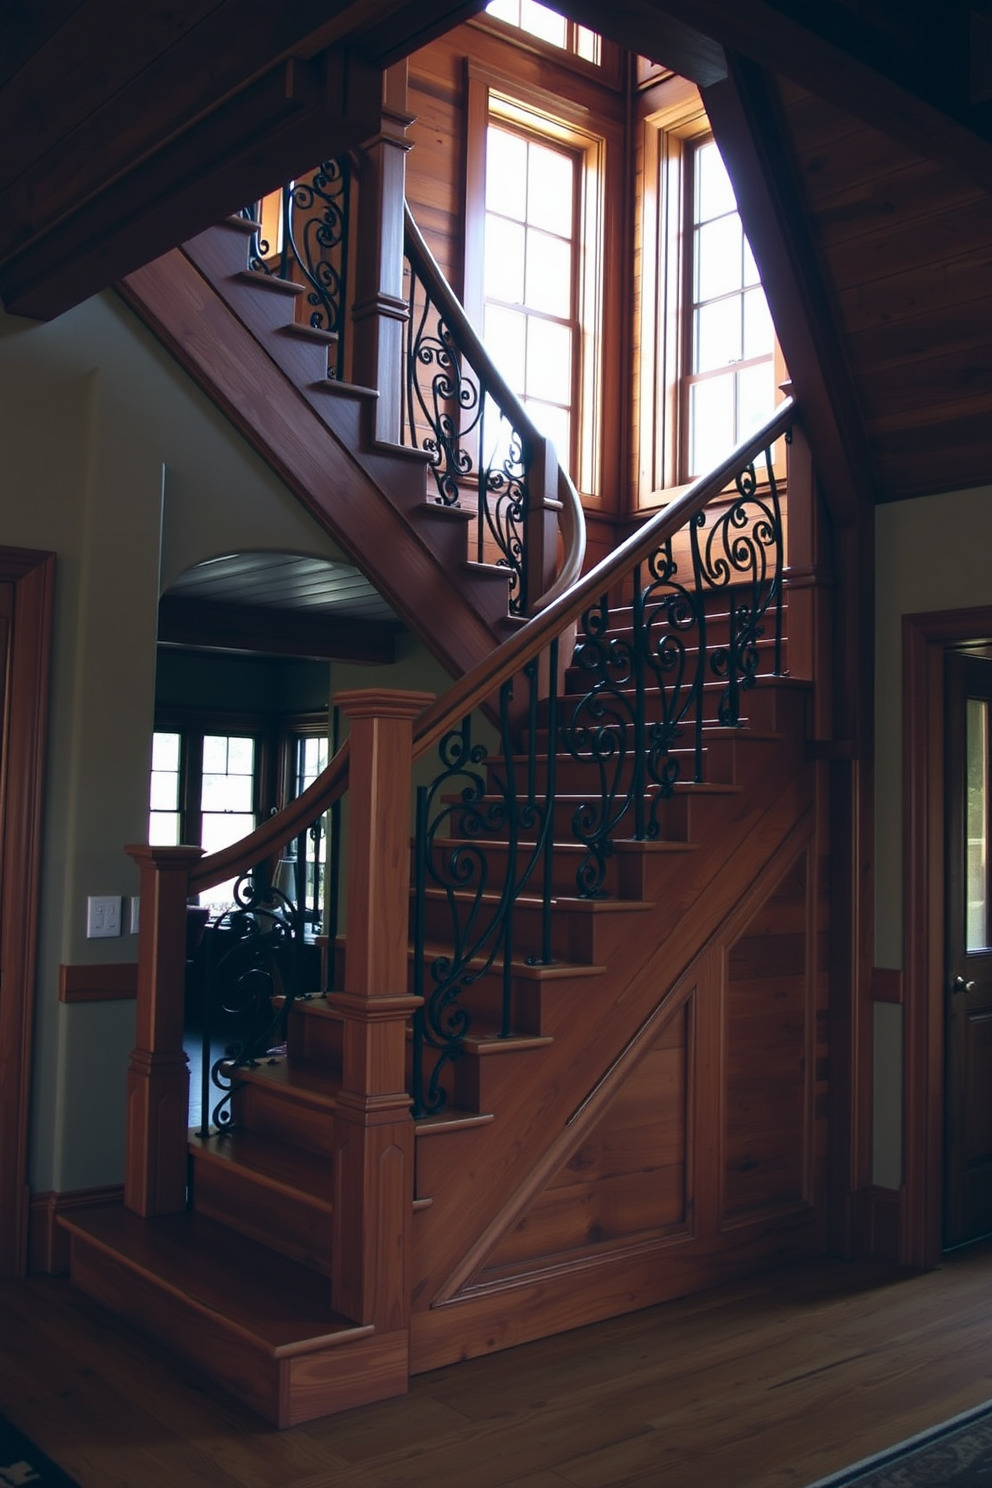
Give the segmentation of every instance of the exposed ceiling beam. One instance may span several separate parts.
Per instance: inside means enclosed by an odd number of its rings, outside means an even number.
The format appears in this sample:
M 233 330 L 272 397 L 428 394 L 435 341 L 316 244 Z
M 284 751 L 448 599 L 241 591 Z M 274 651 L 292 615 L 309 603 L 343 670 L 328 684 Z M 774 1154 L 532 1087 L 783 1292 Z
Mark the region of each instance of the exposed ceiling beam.
M 971 104 L 969 33 L 966 27 L 932 27 L 929 51 L 908 27 L 888 34 L 862 20 L 845 5 L 789 0 L 774 4 L 769 0 L 614 0 L 601 16 L 600 27 L 612 36 L 632 16 L 641 28 L 638 49 L 654 55 L 665 23 L 672 18 L 806 88 L 928 158 L 934 158 L 992 189 L 992 125 L 987 104 Z M 569 14 L 584 12 L 587 0 L 560 0 Z M 948 0 L 947 20 L 962 12 L 961 0 Z M 960 75 L 960 87 L 955 91 L 946 80 Z M 958 46 L 950 61 L 942 48 Z
M 876 496 L 870 456 L 844 355 L 807 225 L 799 210 L 799 194 L 783 144 L 784 137 L 769 77 L 751 61 L 731 55 L 728 79 L 701 92 L 716 138 L 735 184 L 740 212 L 758 267 L 800 405 L 825 495 L 836 523 L 853 522 L 859 509 L 872 505 Z
M 189 599 L 165 594 L 159 604 L 159 643 L 215 650 L 270 654 L 311 659 L 369 663 L 392 663 L 395 659 L 395 642 L 398 626 L 390 622 L 347 619 L 323 613 L 289 611 L 260 606 Z

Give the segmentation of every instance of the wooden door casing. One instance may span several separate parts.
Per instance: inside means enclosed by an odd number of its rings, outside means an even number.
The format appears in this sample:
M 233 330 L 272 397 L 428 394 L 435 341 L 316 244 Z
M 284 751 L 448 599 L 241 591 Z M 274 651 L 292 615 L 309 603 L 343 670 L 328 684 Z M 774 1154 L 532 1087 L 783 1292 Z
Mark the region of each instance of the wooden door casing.
M 44 754 L 46 734 L 55 555 L 49 552 L 0 547 L 0 593 L 4 594 L 7 630 L 3 691 L 3 731 L 0 735 L 0 1280 L 23 1275 L 26 1269 L 28 1200 L 27 1147 L 32 1017 L 36 966 Z

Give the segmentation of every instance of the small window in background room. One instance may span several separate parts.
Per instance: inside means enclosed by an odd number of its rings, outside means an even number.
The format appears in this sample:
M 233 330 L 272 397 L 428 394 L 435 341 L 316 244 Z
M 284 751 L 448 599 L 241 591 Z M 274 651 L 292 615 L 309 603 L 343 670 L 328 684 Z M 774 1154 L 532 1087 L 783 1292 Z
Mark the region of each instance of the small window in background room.
M 487 15 L 521 30 L 546 44 L 568 52 L 596 66 L 600 65 L 602 45 L 600 36 L 594 31 L 571 21 L 533 0 L 491 0 L 486 9 Z

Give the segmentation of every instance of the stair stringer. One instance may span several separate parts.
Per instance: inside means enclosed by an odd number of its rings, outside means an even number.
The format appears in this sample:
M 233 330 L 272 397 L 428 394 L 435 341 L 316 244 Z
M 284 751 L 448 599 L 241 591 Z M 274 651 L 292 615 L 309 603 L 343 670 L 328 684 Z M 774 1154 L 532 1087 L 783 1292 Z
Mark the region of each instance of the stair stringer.
M 579 1258 L 484 1280 L 486 1262 L 586 1131 L 585 1101 L 597 1113 L 612 1087 L 614 1068 L 630 1069 L 681 1004 L 694 1003 L 692 1038 L 699 1047 L 701 1019 L 712 1018 L 713 995 L 697 993 L 701 978 L 716 977 L 726 939 L 800 857 L 815 865 L 818 768 L 806 760 L 796 733 L 768 752 L 764 799 L 694 857 L 694 873 L 709 873 L 708 891 L 686 903 L 685 868 L 681 869 L 670 931 L 634 953 L 630 929 L 621 935 L 600 985 L 611 993 L 554 1029 L 555 1044 L 544 1052 L 527 1081 L 508 1070 L 490 1126 L 422 1143 L 417 1194 L 435 1201 L 415 1216 L 411 1370 L 416 1372 L 641 1307 L 792 1255 L 823 1248 L 819 1203 L 780 1206 L 750 1223 L 723 1223 L 715 1212 L 696 1209 L 679 1232 Z M 691 1071 L 695 1102 L 720 1099 L 711 1069 Z M 814 891 L 819 873 L 811 866 Z
M 178 248 L 131 274 L 117 287 L 124 300 L 295 495 L 325 531 L 349 554 L 395 610 L 454 677 L 481 663 L 505 635 L 472 601 L 461 569 L 441 547 L 437 552 L 392 496 L 390 477 L 408 486 L 412 476 L 422 475 L 425 458 L 407 450 L 370 449 L 365 463 L 364 416 L 360 402 L 376 395 L 364 390 L 341 390 L 327 396 L 348 405 L 338 416 L 351 425 L 352 437 L 346 439 L 334 431 L 312 401 L 183 251 Z

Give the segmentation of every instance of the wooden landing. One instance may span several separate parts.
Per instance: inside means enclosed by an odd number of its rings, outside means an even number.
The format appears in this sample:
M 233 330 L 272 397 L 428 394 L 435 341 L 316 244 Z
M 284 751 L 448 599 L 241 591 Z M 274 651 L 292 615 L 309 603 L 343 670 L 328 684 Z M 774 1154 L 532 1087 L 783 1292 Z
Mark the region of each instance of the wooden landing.
M 383 1336 L 332 1311 L 328 1280 L 193 1211 L 145 1220 L 123 1208 L 75 1211 L 64 1223 L 72 1244 L 72 1284 L 197 1368 L 280 1429 L 407 1391 L 409 1338 L 405 1330 Z

